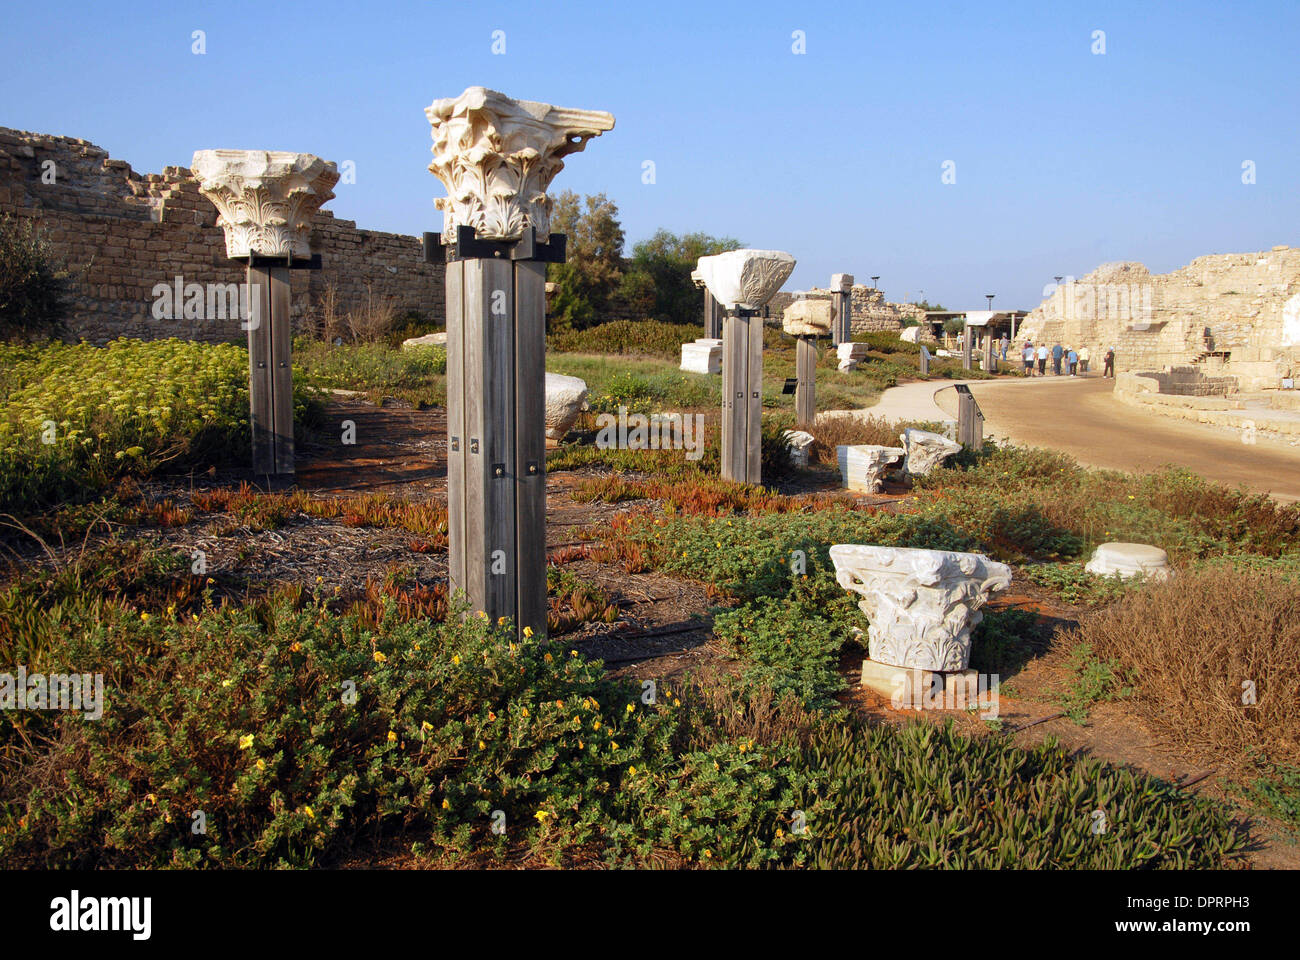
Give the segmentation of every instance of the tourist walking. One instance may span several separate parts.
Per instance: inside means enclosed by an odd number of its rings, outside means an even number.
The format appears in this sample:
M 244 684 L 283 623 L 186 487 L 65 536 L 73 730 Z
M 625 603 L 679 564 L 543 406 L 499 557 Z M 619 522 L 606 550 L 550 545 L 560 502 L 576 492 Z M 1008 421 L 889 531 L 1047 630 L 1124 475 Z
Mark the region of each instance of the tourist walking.
M 1024 368 L 1024 375 L 1031 378 L 1033 374 L 1034 350 L 1032 341 L 1027 341 L 1022 352 L 1022 357 Z
M 1045 344 L 1040 344 L 1037 350 L 1038 366 L 1038 370 L 1039 376 L 1046 376 L 1046 365 L 1048 353 L 1048 349 Z
M 1007 359 L 1007 354 L 1010 344 L 1008 336 L 1004 333 L 1002 336 L 1000 343 L 1000 356 L 1001 360 L 1006 361 Z
M 1075 349 L 1070 348 L 1066 356 L 1069 374 L 1072 377 L 1076 375 L 1076 370 L 1079 358 L 1078 354 Z
M 1064 350 L 1058 341 L 1052 348 L 1051 353 L 1053 364 L 1053 375 L 1060 376 L 1062 372 L 1062 361 Z
M 1080 347 L 1078 352 L 1079 362 L 1079 368 L 1081 376 L 1086 376 L 1088 372 L 1088 367 L 1090 356 L 1090 352 L 1088 347 L 1085 345 Z
M 1114 348 L 1108 348 L 1104 356 L 1104 369 L 1103 378 L 1114 378 Z

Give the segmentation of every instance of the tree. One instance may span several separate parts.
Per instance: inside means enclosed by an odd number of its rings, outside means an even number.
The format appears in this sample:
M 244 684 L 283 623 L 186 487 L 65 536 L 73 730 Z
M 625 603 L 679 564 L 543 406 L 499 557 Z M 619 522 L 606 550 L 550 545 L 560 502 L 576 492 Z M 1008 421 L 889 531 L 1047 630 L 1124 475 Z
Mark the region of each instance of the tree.
M 702 313 L 702 293 L 694 284 L 690 276 L 699 258 L 741 248 L 741 242 L 733 238 L 717 238 L 701 232 L 679 235 L 660 229 L 649 239 L 635 244 L 623 289 L 653 290 L 653 319 L 676 324 L 698 322 Z
M 17 220 L 6 215 L 0 218 L 0 337 L 14 336 L 29 337 L 49 334 L 57 331 L 66 311 L 68 271 L 58 264 L 47 238 L 28 219 Z
M 580 328 L 592 325 L 607 311 L 618 292 L 623 275 L 623 258 L 624 232 L 618 219 L 618 208 L 602 193 L 585 197 L 585 212 L 576 193 L 565 191 L 555 197 L 552 213 L 552 232 L 567 234 L 567 263 L 549 265 L 548 278 L 557 285 L 551 301 L 550 316 L 552 329 L 569 327 Z

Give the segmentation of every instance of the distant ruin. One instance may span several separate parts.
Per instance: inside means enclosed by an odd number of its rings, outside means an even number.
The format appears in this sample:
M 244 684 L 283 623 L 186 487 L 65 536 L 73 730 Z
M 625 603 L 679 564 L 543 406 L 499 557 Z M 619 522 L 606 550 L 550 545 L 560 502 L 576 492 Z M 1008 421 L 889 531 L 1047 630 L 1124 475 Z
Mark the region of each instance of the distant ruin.
M 1096 366 L 1107 348 L 1115 348 L 1117 372 L 1164 371 L 1186 366 L 1178 380 L 1233 377 L 1240 391 L 1278 390 L 1300 364 L 1300 249 L 1280 245 L 1267 252 L 1203 256 L 1171 273 L 1152 275 L 1143 264 L 1128 262 L 1105 264 L 1077 281 L 1068 279 L 1024 319 L 1016 339 L 1091 349 Z

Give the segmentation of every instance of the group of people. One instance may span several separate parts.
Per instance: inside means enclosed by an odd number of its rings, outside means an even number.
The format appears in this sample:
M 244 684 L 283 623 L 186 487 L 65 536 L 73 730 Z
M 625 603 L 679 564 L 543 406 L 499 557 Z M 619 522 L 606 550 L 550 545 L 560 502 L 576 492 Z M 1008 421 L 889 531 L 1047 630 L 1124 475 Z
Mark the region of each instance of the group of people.
M 1045 376 L 1048 360 L 1051 359 L 1053 375 L 1084 376 L 1088 375 L 1091 356 L 1089 348 L 1085 345 L 1077 349 L 1064 347 L 1058 342 L 1049 349 L 1044 342 L 1035 346 L 1032 341 L 1026 341 L 1022 351 L 1022 358 L 1025 376 L 1033 376 L 1036 362 L 1038 376 Z M 1107 348 L 1103 358 L 1104 365 L 1103 378 L 1114 378 L 1114 348 Z M 1005 345 L 1002 352 L 1005 359 Z

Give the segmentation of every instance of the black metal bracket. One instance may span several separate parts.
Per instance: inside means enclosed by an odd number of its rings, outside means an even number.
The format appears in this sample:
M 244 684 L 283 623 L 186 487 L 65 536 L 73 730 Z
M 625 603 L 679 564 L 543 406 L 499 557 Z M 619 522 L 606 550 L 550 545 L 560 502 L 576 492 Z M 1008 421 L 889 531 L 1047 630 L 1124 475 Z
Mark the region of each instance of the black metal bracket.
M 320 254 L 314 254 L 307 258 L 294 258 L 290 256 L 271 256 L 256 254 L 252 254 L 247 256 L 228 258 L 249 266 L 264 267 L 280 267 L 298 270 L 322 270 L 322 259 Z
M 422 237 L 423 260 L 428 263 L 451 262 L 472 259 L 488 259 L 541 262 L 546 263 L 565 263 L 567 258 L 567 235 L 550 233 L 547 243 L 537 241 L 534 229 L 529 226 L 519 240 L 481 240 L 477 238 L 475 228 L 458 224 L 454 239 L 444 245 L 441 232 L 425 232 Z

